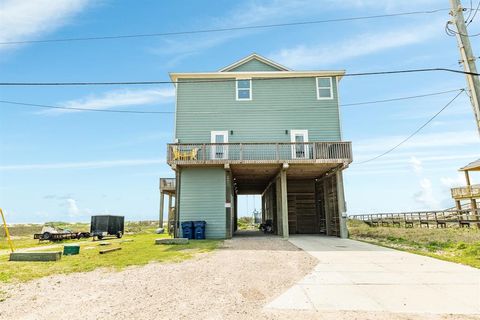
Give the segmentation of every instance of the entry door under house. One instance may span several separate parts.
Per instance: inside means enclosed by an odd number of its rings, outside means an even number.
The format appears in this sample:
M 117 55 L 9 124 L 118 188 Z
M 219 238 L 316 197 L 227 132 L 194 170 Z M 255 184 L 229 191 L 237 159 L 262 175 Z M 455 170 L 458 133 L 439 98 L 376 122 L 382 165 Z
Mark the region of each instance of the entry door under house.
M 291 130 L 291 142 L 296 144 L 292 145 L 292 158 L 295 159 L 304 159 L 309 158 L 308 137 L 308 130 Z
M 212 145 L 211 152 L 211 158 L 214 159 L 228 159 L 228 149 L 227 145 L 221 145 L 228 143 L 228 131 L 212 131 L 211 134 L 211 143 L 215 144 L 216 145 Z

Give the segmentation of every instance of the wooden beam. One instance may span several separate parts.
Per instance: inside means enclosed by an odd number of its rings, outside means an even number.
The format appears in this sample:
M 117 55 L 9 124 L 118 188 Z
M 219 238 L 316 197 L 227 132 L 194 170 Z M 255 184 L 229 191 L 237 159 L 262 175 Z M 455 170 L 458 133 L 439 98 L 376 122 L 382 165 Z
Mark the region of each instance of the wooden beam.
M 285 240 L 289 237 L 288 213 L 288 204 L 287 181 L 286 170 L 282 170 L 280 174 L 281 194 L 281 200 L 282 222 L 282 235 Z
M 164 194 L 161 190 L 160 192 L 160 201 L 159 218 L 159 227 L 162 228 L 163 228 L 163 224 L 164 206 Z
M 466 182 L 467 186 L 471 186 L 471 183 L 469 175 L 469 171 L 467 170 L 464 171 L 465 173 Z
M 123 248 L 119 247 L 114 247 L 116 248 L 112 248 L 101 250 L 100 249 L 99 254 L 103 254 L 115 251 L 121 250 Z
M 56 251 L 58 252 L 11 252 L 9 260 L 12 261 L 57 261 L 61 259 L 62 252 L 60 251 Z

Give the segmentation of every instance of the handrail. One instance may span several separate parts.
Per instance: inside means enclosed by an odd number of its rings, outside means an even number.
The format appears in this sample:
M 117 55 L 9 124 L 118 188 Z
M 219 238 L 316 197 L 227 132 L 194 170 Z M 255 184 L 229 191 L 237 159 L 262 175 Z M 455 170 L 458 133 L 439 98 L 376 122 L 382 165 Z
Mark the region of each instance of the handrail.
M 470 224 L 475 224 L 480 225 L 480 209 L 470 209 L 454 210 L 448 209 L 450 210 L 417 211 L 409 212 L 385 213 L 379 213 L 363 214 L 349 215 L 347 219 L 354 220 L 360 220 L 372 226 L 381 225 L 383 226 L 391 224 L 393 225 L 398 224 L 399 220 L 404 222 L 405 226 L 409 226 L 413 227 L 413 224 L 416 223 L 421 226 L 426 224 L 427 228 L 431 224 L 436 224 L 437 226 L 446 227 L 446 223 L 455 223 L 462 227 L 465 226 L 470 226 Z
M 285 162 L 302 162 L 339 163 L 348 164 L 352 162 L 352 151 L 351 142 L 345 142 L 341 141 L 339 142 L 269 142 L 265 143 L 259 142 L 226 143 L 173 143 L 167 145 L 167 162 L 171 164 L 180 163 L 226 163 Z

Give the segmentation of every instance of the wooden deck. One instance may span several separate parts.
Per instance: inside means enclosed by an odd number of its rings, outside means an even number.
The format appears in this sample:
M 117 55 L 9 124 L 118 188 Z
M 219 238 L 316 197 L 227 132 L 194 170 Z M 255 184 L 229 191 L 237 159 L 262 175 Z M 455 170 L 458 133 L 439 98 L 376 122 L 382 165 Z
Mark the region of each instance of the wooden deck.
M 351 142 L 309 142 L 307 143 L 227 143 L 179 144 L 168 144 L 167 157 L 167 163 L 170 165 L 205 165 L 228 164 L 278 164 L 282 163 L 313 164 L 340 164 L 346 166 L 352 162 L 352 155 Z
M 477 185 L 473 185 L 462 187 L 452 188 L 451 191 L 452 198 L 456 200 L 461 200 L 465 199 L 478 198 L 480 199 L 480 186 L 478 183 Z

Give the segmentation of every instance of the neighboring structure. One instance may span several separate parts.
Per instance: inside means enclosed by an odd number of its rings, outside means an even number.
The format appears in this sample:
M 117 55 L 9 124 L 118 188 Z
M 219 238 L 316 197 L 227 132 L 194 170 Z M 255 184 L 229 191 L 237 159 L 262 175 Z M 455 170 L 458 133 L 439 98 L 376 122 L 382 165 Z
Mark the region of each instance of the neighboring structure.
M 185 221 L 206 220 L 206 238 L 231 238 L 236 228 L 238 195 L 262 194 L 262 221 L 272 219 L 276 234 L 286 237 L 295 233 L 314 233 L 346 237 L 345 219 L 346 215 L 342 172 L 352 161 L 351 142 L 342 142 L 338 97 L 338 83 L 345 71 L 294 71 L 256 54 L 247 57 L 216 72 L 196 73 L 170 73 L 171 80 L 176 83 L 175 143 L 167 145 L 167 162 L 176 173 L 175 208 L 175 236 L 181 236 L 180 222 Z
M 455 201 L 457 211 L 463 209 L 462 201 L 468 201 L 467 205 L 469 205 L 473 215 L 479 205 L 476 201 L 480 201 L 480 184 L 471 184 L 469 172 L 474 171 L 480 171 L 480 159 L 479 159 L 459 169 L 459 171 L 465 172 L 466 186 L 453 188 L 451 190 L 452 197 Z

